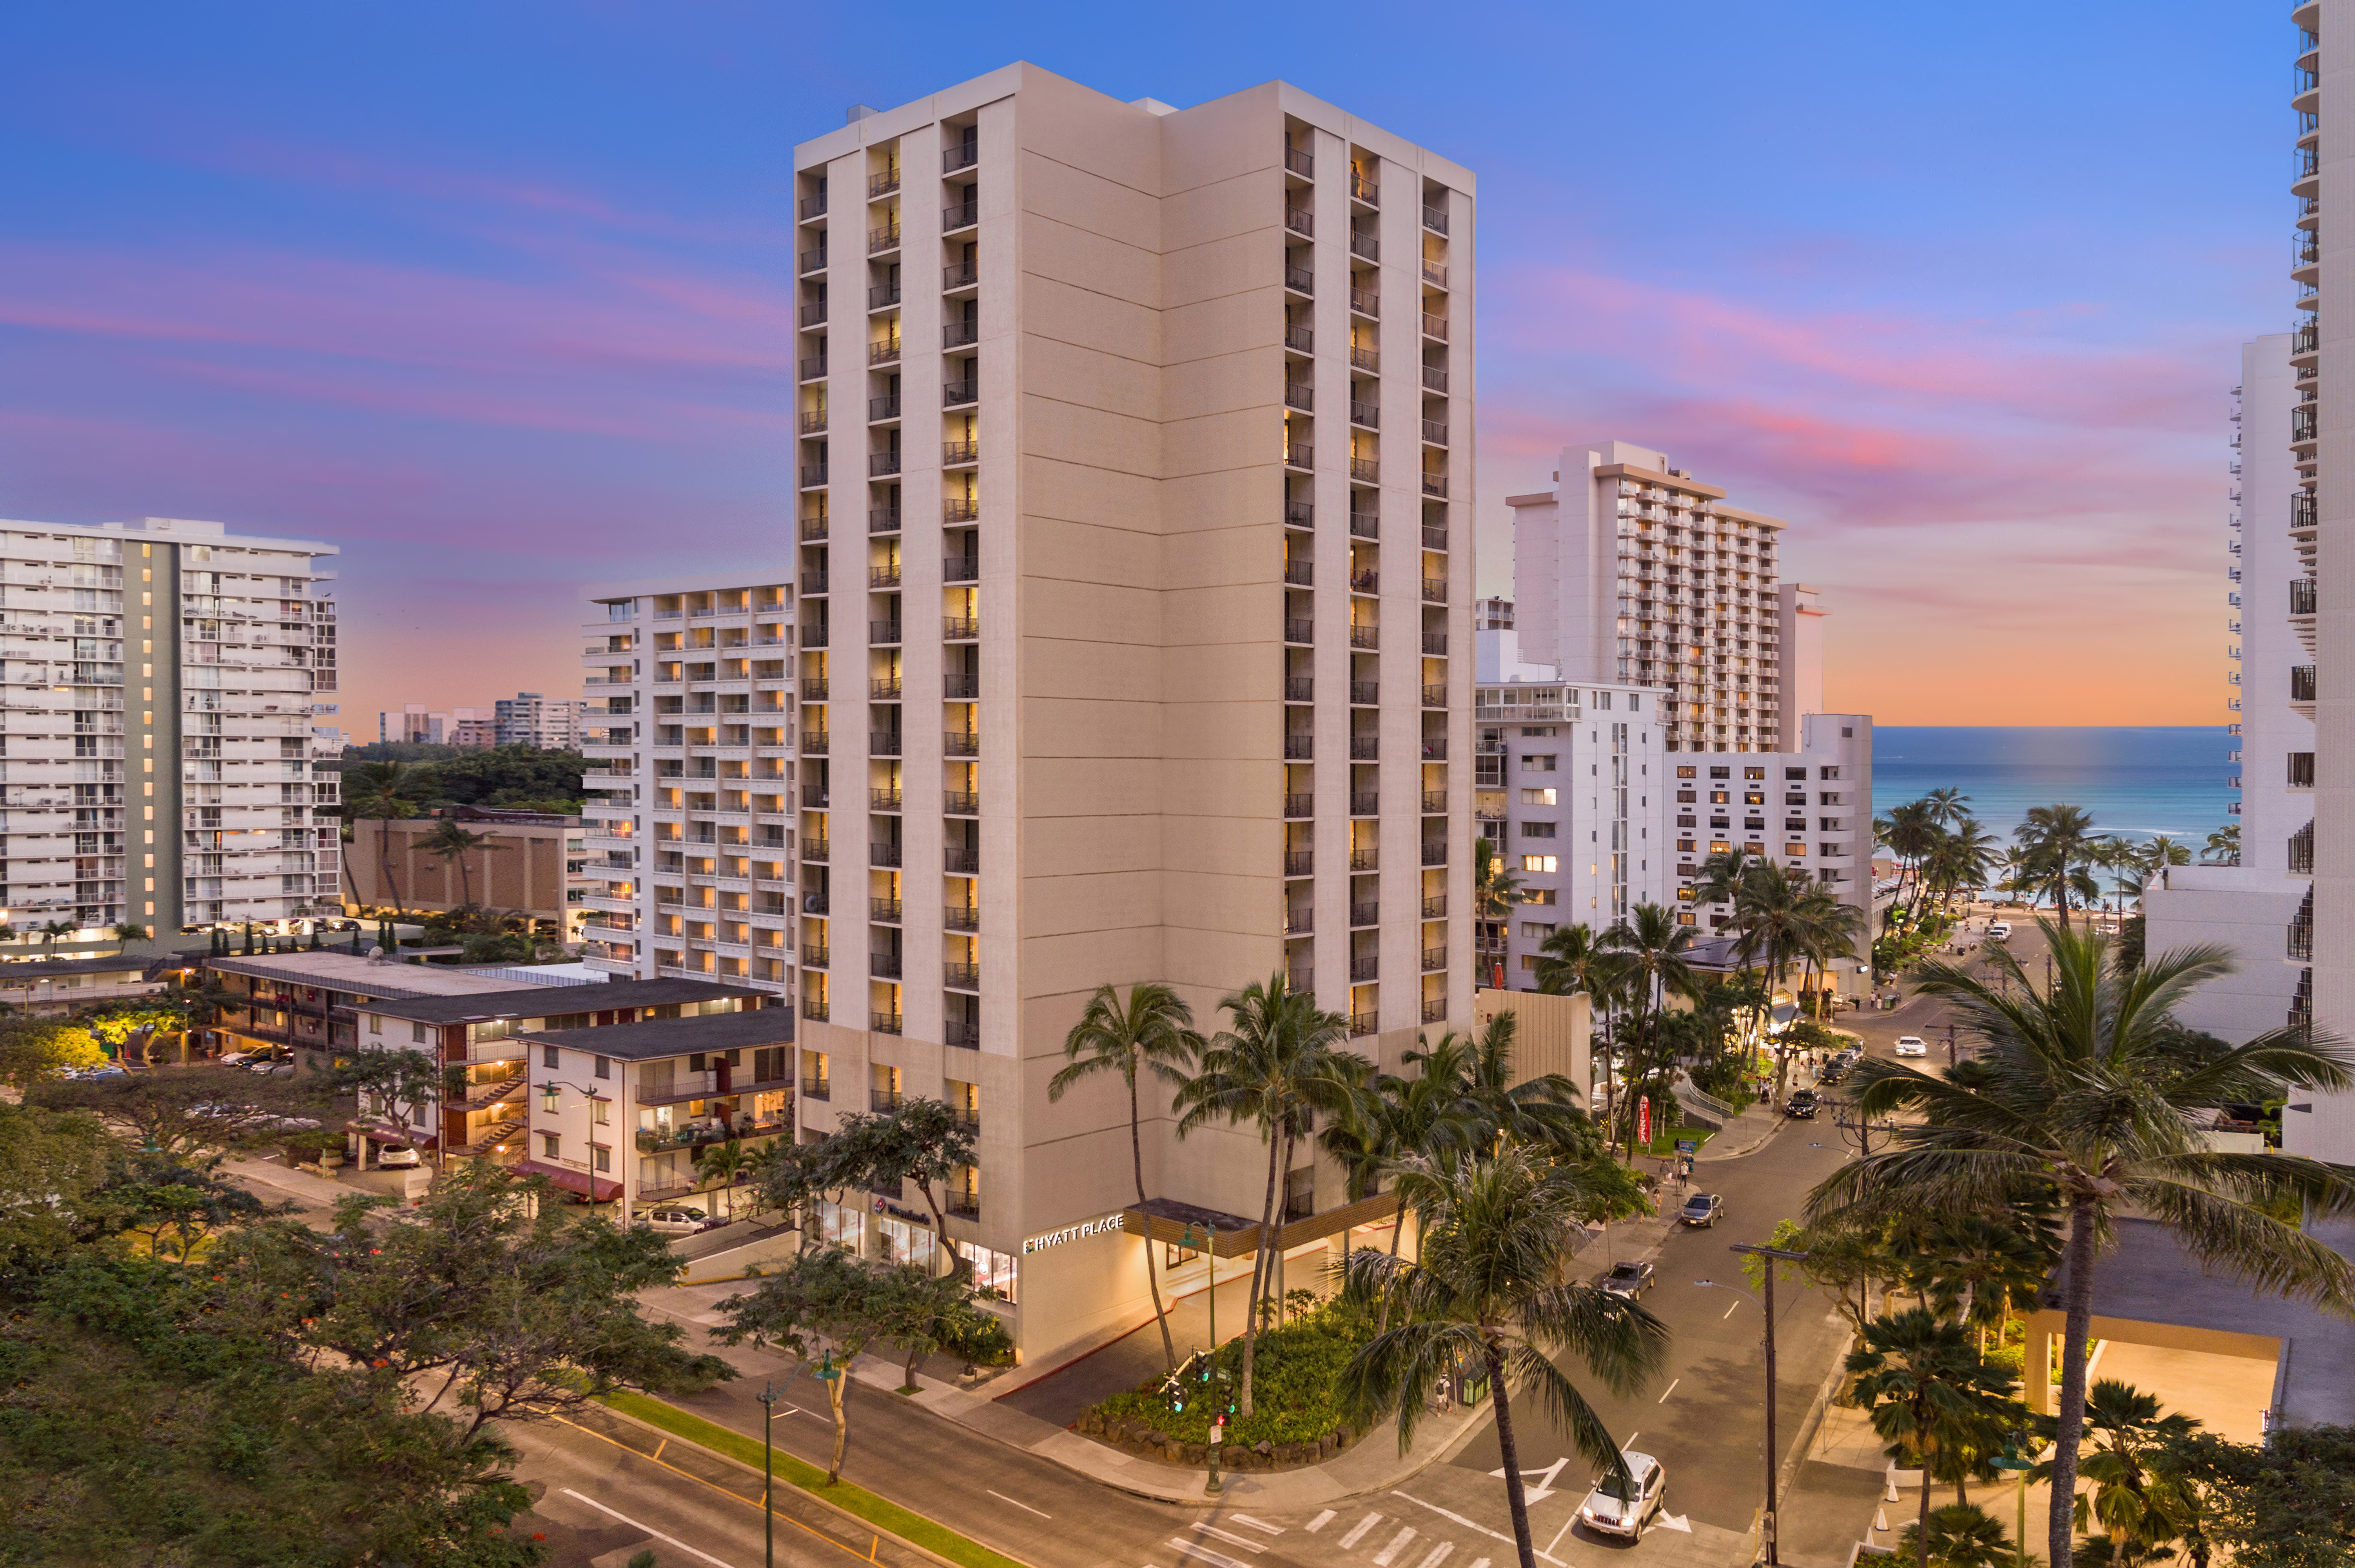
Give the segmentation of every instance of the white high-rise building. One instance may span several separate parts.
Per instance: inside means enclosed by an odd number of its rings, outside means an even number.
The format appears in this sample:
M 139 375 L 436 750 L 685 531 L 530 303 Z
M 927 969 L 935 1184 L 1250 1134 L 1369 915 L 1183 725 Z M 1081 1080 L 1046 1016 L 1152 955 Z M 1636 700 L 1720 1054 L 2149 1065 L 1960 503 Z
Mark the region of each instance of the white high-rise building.
M 1663 744 L 1668 751 L 1770 751 L 1796 745 L 1797 710 L 1785 700 L 1785 674 L 1811 670 L 1820 702 L 1821 645 L 1815 641 L 1815 591 L 1779 579 L 1780 519 L 1728 506 L 1724 491 L 1670 466 L 1663 453 L 1623 443 L 1603 442 L 1562 451 L 1550 490 L 1506 497 L 1514 513 L 1515 612 L 1523 658 L 1558 665 L 1564 681 L 1583 684 L 1623 682 L 1661 689 Z
M 5 837 L 0 839 L 0 913 L 20 926 L 61 920 L 92 932 L 131 922 L 168 939 L 187 927 L 271 923 L 341 911 L 337 773 L 324 766 L 340 752 L 336 731 L 315 721 L 337 711 L 334 547 L 309 541 L 232 534 L 219 522 L 149 518 L 87 526 L 0 520 L 5 626 L 0 629 L 0 684 L 6 686 Z
M 2143 897 L 2147 949 L 2155 954 L 2195 944 L 2222 944 L 2234 954 L 2235 972 L 2198 990 L 2178 1009 L 2187 1023 L 2237 1043 L 2307 1014 L 2310 997 L 2316 741 L 2311 705 L 2294 692 L 2292 670 L 2309 664 L 2314 584 L 2303 560 L 2315 547 L 2294 531 L 2306 489 L 2284 435 L 2299 403 L 2290 335 L 2275 335 L 2245 344 L 2236 406 L 2225 574 L 2219 587 L 2232 687 L 2241 799 L 2229 809 L 2240 818 L 2239 862 L 2172 868 L 2153 878 Z
M 549 698 L 543 693 L 526 691 L 512 699 L 498 699 L 494 705 L 494 741 L 496 745 L 523 745 L 546 750 L 571 750 L 579 744 L 585 709 L 582 699 Z M 452 742 L 459 742 L 453 724 Z

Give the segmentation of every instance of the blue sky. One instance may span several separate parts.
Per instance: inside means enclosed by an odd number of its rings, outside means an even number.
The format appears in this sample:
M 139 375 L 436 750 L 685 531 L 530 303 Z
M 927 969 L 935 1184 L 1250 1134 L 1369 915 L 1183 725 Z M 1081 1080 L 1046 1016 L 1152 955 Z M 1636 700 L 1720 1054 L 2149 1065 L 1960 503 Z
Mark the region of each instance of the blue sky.
M 518 688 L 572 688 L 573 592 L 583 581 L 773 560 L 788 514 L 790 149 L 861 101 L 884 107 L 1021 58 L 1114 95 L 1189 104 L 1280 76 L 1473 168 L 1479 176 L 1481 588 L 1508 590 L 1503 496 L 1540 484 L 1561 445 L 1609 436 L 1646 444 L 1791 524 L 1789 561 L 1833 606 L 1831 699 L 1899 723 L 2217 723 L 2222 717 L 2224 413 L 2242 338 L 2290 325 L 2288 13 L 2192 5 L 1902 7 L 1700 2 L 1683 5 L 1025 7 L 577 4 L 11 7 L 0 19 L 0 516 L 71 520 L 169 514 L 329 539 L 346 549 L 346 726 L 371 732 L 379 705 L 477 703 Z

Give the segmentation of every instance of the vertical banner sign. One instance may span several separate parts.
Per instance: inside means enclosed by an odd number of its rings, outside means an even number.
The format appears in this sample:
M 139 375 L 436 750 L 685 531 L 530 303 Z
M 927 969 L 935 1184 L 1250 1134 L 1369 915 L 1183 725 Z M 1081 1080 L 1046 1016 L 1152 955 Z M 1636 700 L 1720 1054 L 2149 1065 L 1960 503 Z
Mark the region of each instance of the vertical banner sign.
M 1640 1146 L 1649 1147 L 1653 1136 L 1652 1127 L 1651 1104 L 1648 1094 L 1639 1098 L 1638 1112 L 1638 1128 L 1637 1140 Z
M 1505 987 L 1505 967 L 1500 959 L 1492 965 L 1494 978 L 1493 983 L 1494 988 L 1501 990 Z

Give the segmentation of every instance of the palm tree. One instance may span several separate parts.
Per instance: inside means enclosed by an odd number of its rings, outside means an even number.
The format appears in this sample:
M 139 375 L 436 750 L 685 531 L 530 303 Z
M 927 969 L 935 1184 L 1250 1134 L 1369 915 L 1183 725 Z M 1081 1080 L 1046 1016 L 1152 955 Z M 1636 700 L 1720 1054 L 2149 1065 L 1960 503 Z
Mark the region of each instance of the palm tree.
M 698 1166 L 699 1181 L 717 1183 L 727 1200 L 728 1217 L 732 1218 L 732 1186 L 736 1179 L 752 1161 L 741 1141 L 730 1138 L 708 1149 Z
M 2240 824 L 2232 823 L 2212 831 L 2208 835 L 2201 856 L 2218 864 L 2238 864 L 2240 858 Z
M 1987 1330 L 2004 1323 L 2015 1311 L 2033 1304 L 2056 1259 L 2042 1235 L 1985 1214 L 1962 1215 L 1936 1227 L 1925 1238 L 1912 1265 L 1926 1300 L 1940 1317 L 1956 1319 L 1974 1327 L 1983 1353 Z
M 1474 841 L 1473 891 L 1476 920 L 1491 923 L 1507 919 L 1512 908 L 1523 901 L 1526 896 L 1518 874 L 1497 848 L 1496 841 L 1481 834 Z
M 1200 1051 L 1199 1072 L 1178 1088 L 1178 1104 L 1185 1109 L 1177 1127 L 1181 1137 L 1214 1119 L 1254 1122 L 1270 1147 L 1266 1191 L 1256 1243 L 1238 1401 L 1241 1415 L 1252 1414 L 1252 1377 L 1260 1301 L 1273 1274 L 1279 1196 L 1296 1141 L 1310 1134 L 1316 1114 L 1345 1115 L 1356 1092 L 1357 1071 L 1337 1048 L 1348 1039 L 1348 1018 L 1317 1008 L 1313 993 L 1293 990 L 1281 969 L 1266 982 L 1253 982 L 1219 1003 L 1232 1021 Z
M 63 920 L 52 920 L 43 923 L 38 932 L 43 940 L 45 956 L 53 956 L 56 944 L 59 938 L 74 935 L 80 928 L 74 922 Z
M 1814 977 L 1826 970 L 1833 958 L 1857 956 L 1857 941 L 1863 933 L 1868 917 L 1863 910 L 1841 901 L 1828 887 L 1817 883 L 1807 888 L 1798 901 L 1793 922 L 1796 950 L 1805 960 L 1808 973 L 1806 982 L 1810 995 L 1820 999 L 1828 988 L 1815 986 Z
M 1744 880 L 1752 869 L 1768 863 L 1764 857 L 1753 857 L 1744 849 L 1736 848 L 1712 853 L 1701 862 L 1695 876 L 1695 901 L 1705 904 L 1734 903 Z
M 2091 1450 L 2083 1456 L 2082 1474 L 2094 1484 L 2092 1493 L 2077 1495 L 2074 1509 L 2075 1525 L 2090 1536 L 2100 1531 L 2115 1562 L 2167 1556 L 2163 1549 L 2197 1528 L 2201 1501 L 2198 1488 L 2165 1462 L 2153 1464 L 2161 1451 L 2191 1436 L 2202 1424 L 2179 1413 L 2162 1413 L 2159 1400 L 2126 1383 L 2104 1379 L 2088 1390 L 2084 1418 Z M 2040 1466 L 2030 1472 L 2030 1480 L 2045 1480 L 2050 1467 Z
M 2069 894 L 2075 891 L 2083 897 L 2094 885 L 2083 869 L 2092 859 L 2095 837 L 2090 814 L 2076 805 L 2060 804 L 2030 808 L 2014 833 L 2024 852 L 2028 866 L 2041 890 L 2051 892 L 2057 901 L 2061 930 L 2069 929 Z
M 2017 1560 L 2017 1550 L 1999 1522 L 1975 1504 L 1950 1504 L 1930 1511 L 1923 1525 L 1909 1525 L 1898 1537 L 1894 1554 L 1923 1559 L 1926 1545 L 1926 1560 L 1932 1568 L 2010 1568 Z
M 1126 1005 L 1123 1005 L 1113 984 L 1101 985 L 1065 1039 L 1067 1063 L 1049 1083 L 1050 1102 L 1059 1101 L 1071 1085 L 1099 1073 L 1115 1073 L 1123 1080 L 1128 1100 L 1134 1179 L 1140 1212 L 1148 1201 L 1142 1171 L 1139 1074 L 1145 1072 L 1173 1090 L 1186 1083 L 1185 1070 L 1199 1056 L 1203 1042 L 1193 1028 L 1190 1008 L 1166 984 L 1151 982 L 1132 985 Z M 1146 1247 L 1148 1282 L 1169 1368 L 1177 1367 L 1174 1346 L 1159 1289 L 1150 1235 Z M 1209 1253 L 1215 1289 L 1215 1246 Z
M 1586 1170 L 1509 1150 L 1445 1170 L 1415 1159 L 1401 1176 L 1401 1190 L 1424 1221 L 1419 1260 L 1410 1262 L 1363 1251 L 1348 1261 L 1344 1293 L 1354 1303 L 1384 1307 L 1394 1323 L 1360 1349 L 1342 1372 L 1344 1397 L 1365 1413 L 1396 1410 L 1401 1453 L 1406 1450 L 1437 1380 L 1465 1365 L 1484 1369 L 1493 1393 L 1505 1482 L 1520 1564 L 1536 1568 L 1513 1417 L 1514 1394 L 1531 1395 L 1554 1426 L 1568 1432 L 1582 1455 L 1625 1481 L 1627 1473 L 1617 1443 L 1556 1359 L 1575 1356 L 1613 1394 L 1629 1395 L 1657 1371 L 1665 1356 L 1668 1330 L 1642 1307 L 1579 1280 L 1568 1237 L 1595 1205 L 1596 1192 Z
M 1516 1083 L 1512 1061 L 1518 1019 L 1516 1012 L 1507 1010 L 1497 1013 L 1470 1043 L 1469 1071 L 1463 1103 L 1465 1118 L 1476 1127 L 1485 1146 L 1492 1149 L 1502 1140 L 1540 1147 L 1562 1155 L 1582 1156 L 1593 1150 L 1591 1125 L 1578 1104 L 1582 1093 L 1566 1074 L 1547 1072 Z
M 443 817 L 419 846 L 448 863 L 454 862 L 459 872 L 462 887 L 462 903 L 470 907 L 474 904 L 465 855 L 479 850 L 486 853 L 498 848 L 490 834 L 469 831 L 453 818 Z M 486 880 L 489 871 L 486 858 Z
M 1450 1163 L 1465 1151 L 1482 1147 L 1480 1129 L 1465 1117 L 1470 1052 L 1461 1037 L 1451 1031 L 1428 1050 L 1409 1053 L 1409 1061 L 1421 1070 L 1412 1078 L 1369 1071 L 1360 1078 L 1348 1104 L 1327 1118 L 1316 1136 L 1319 1147 L 1340 1167 L 1351 1202 L 1374 1195 L 1408 1156 Z M 1389 1254 L 1397 1257 L 1408 1218 L 1402 1207 L 1394 1212 Z M 1345 1234 L 1344 1266 L 1348 1262 Z
M 1550 995 L 1594 994 L 1599 977 L 1607 965 L 1591 927 L 1582 922 L 1556 927 L 1540 944 L 1536 969 L 1538 991 Z
M 1876 835 L 1901 861 L 1901 881 L 1911 877 L 1919 887 L 1921 867 L 1935 845 L 1941 830 L 1928 800 L 1902 804 L 1892 808 L 1885 818 L 1875 821 Z
M 1927 870 L 1943 897 L 1966 888 L 1986 887 L 1998 862 L 1996 837 L 1987 832 L 1977 820 L 1966 816 L 1943 833 L 1931 850 Z
M 2142 854 L 2146 864 L 2155 869 L 2167 866 L 2187 866 L 2194 863 L 2190 848 L 2169 835 L 2159 834 L 2153 836 L 2142 845 Z
M 1927 1472 L 1939 1456 L 1970 1446 L 2009 1424 L 2017 1425 L 2023 1412 L 2009 1396 L 2016 1381 L 2009 1371 L 1984 1363 L 1962 1325 L 1940 1322 L 1926 1309 L 1915 1308 L 1874 1319 L 1865 1326 L 1862 1346 L 1849 1355 L 1844 1369 L 1856 1379 L 1855 1396 L 1867 1405 L 1874 1431 L 1891 1445 L 1892 1454 L 1909 1456 L 1925 1472 L 1917 1520 L 1917 1562 L 1923 1568 L 1928 1564 L 1927 1524 L 1930 1507 Z
M 125 944 L 150 940 L 151 929 L 144 924 L 133 923 L 120 923 L 112 927 L 112 933 L 119 942 Z
M 1957 787 L 1947 786 L 1930 790 L 1921 803 L 1931 821 L 1943 827 L 1953 828 L 1971 819 L 1971 815 L 1966 808 L 1970 798 Z
M 398 914 L 406 907 L 389 851 L 389 821 L 417 816 L 420 800 L 431 790 L 435 776 L 429 766 L 399 761 L 364 763 L 345 772 L 343 810 L 347 819 L 376 819 L 379 821 L 379 863 Z
M 1643 902 L 1604 933 L 1601 944 L 1618 958 L 1632 995 L 1635 1031 L 1648 1048 L 1636 1071 L 1628 1074 L 1631 1083 L 1656 1072 L 1661 1061 L 1659 1017 L 1670 992 L 1690 992 L 1695 980 L 1686 954 L 1697 938 L 1693 928 L 1678 923 L 1674 912 L 1656 903 Z M 1624 1105 L 1619 1108 L 1621 1120 L 1627 1125 L 1631 1157 L 1633 1125 Z
M 2209 1054 L 2186 1051 L 2174 1010 L 2194 989 L 2231 971 L 2223 949 L 2198 948 L 2167 954 L 2130 970 L 2111 963 L 2106 941 L 2039 921 L 2051 946 L 2052 985 L 2041 992 L 2008 949 L 1994 949 L 1987 980 L 1944 963 L 1923 967 L 1921 988 L 1948 999 L 1963 1032 L 1983 1043 L 1984 1083 L 1971 1089 L 1899 1063 L 1869 1059 L 1858 1066 L 1857 1109 L 1868 1117 L 1913 1111 L 1886 1148 L 1836 1171 L 1809 1196 L 1809 1217 L 1897 1209 L 1987 1211 L 2035 1189 L 2055 1189 L 2066 1220 L 2063 1347 L 2049 1551 L 2052 1568 L 2068 1568 L 2095 1273 L 2118 1216 L 2130 1211 L 2165 1225 L 2186 1250 L 2212 1268 L 2343 1314 L 2355 1314 L 2355 1265 L 2279 1216 L 2310 1203 L 2329 1213 L 2355 1207 L 2355 1168 L 2284 1155 L 2213 1152 L 2192 1128 L 2190 1113 L 2229 1103 L 2256 1103 L 2294 1091 L 2355 1087 L 2355 1061 L 2342 1042 L 2289 1027 Z

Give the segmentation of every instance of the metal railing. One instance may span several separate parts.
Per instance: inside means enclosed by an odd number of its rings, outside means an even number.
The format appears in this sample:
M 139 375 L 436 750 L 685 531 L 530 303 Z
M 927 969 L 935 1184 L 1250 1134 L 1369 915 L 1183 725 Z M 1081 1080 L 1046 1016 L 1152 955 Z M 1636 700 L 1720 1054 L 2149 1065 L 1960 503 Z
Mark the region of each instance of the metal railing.
M 1284 858 L 1284 874 L 1288 877 L 1305 877 L 1313 875 L 1315 859 L 1313 850 L 1286 850 Z
M 943 266 L 943 287 L 944 291 L 952 292 L 977 285 L 977 261 L 965 261 Z
M 970 905 L 953 905 L 943 907 L 943 925 L 945 930 L 970 933 L 978 932 L 979 919 L 977 907 Z
M 978 219 L 978 202 L 975 200 L 953 204 L 943 209 L 942 225 L 943 234 L 974 226 Z
M 1380 740 L 1378 735 L 1369 734 L 1351 735 L 1349 741 L 1349 754 L 1352 761 L 1379 761 L 1380 750 Z
M 1284 339 L 1286 347 L 1304 353 L 1313 353 L 1314 331 L 1311 326 L 1297 325 L 1286 325 Z
M 952 408 L 978 401 L 978 387 L 977 379 L 943 383 L 943 406 Z
M 944 150 L 943 156 L 943 174 L 954 173 L 977 164 L 977 142 L 962 142 Z
M 1286 229 L 1303 236 L 1314 238 L 1313 216 L 1307 209 L 1292 207 L 1287 204 L 1284 215 L 1284 225 Z
M 943 331 L 943 349 L 952 349 L 977 343 L 978 320 L 957 320 L 945 323 Z
M 901 527 L 901 512 L 899 507 L 888 507 L 868 509 L 868 532 L 874 534 L 899 532 Z
M 895 393 L 870 398 L 868 401 L 868 416 L 869 422 L 898 418 L 901 412 L 901 400 L 900 394 Z
M 943 792 L 943 810 L 945 815 L 965 816 L 976 816 L 980 815 L 978 792 L 952 790 Z
M 1378 318 L 1380 312 L 1380 299 L 1377 292 L 1352 286 L 1348 291 L 1348 306 L 1351 311 L 1370 318 Z
M 1303 469 L 1313 468 L 1313 447 L 1305 443 L 1295 443 L 1284 448 L 1284 460 L 1286 465 Z
M 1305 294 L 1313 294 L 1313 272 L 1308 269 L 1287 263 L 1284 272 L 1284 284 L 1286 288 Z
M 1351 254 L 1371 261 L 1379 261 L 1380 249 L 1378 238 L 1371 234 L 1353 230 L 1349 237 L 1348 249 Z
M 1444 209 L 1425 204 L 1422 208 L 1422 222 L 1425 229 L 1444 236 L 1448 233 L 1448 217 Z

